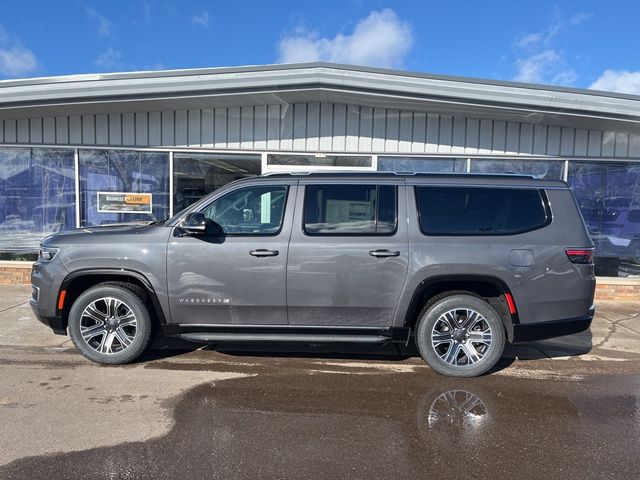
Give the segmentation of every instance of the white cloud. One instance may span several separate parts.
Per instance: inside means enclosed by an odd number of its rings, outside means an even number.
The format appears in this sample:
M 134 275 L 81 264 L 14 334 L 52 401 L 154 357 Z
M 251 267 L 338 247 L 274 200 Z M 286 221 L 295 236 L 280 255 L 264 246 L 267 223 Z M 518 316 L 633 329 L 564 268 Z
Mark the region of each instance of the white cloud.
M 106 70 L 111 70 L 123 67 L 122 66 L 122 55 L 120 51 L 110 48 L 104 52 L 96 58 L 94 62 L 96 66 Z
M 105 17 L 99 13 L 94 9 L 90 7 L 85 7 L 85 13 L 88 17 L 96 22 L 97 33 L 102 36 L 109 36 L 111 32 L 111 22 Z
M 640 95 L 640 71 L 626 71 L 606 70 L 598 79 L 591 84 L 588 88 L 596 90 L 610 91 L 614 92 Z
M 553 49 L 549 49 L 521 58 L 516 59 L 515 63 L 516 67 L 516 74 L 512 79 L 519 82 L 534 83 L 548 83 L 564 85 L 570 85 L 575 82 L 577 75 L 573 70 L 567 67 L 562 55 Z
M 34 53 L 29 49 L 23 46 L 19 38 L 13 36 L 0 25 L 0 76 L 9 77 L 19 77 L 36 71 L 39 67 L 38 61 Z
M 570 28 L 573 28 L 587 21 L 592 17 L 592 13 L 579 13 L 566 18 L 558 17 L 546 29 L 536 32 L 524 33 L 517 37 L 514 43 L 515 56 L 514 65 L 516 71 L 512 80 L 521 82 L 566 85 L 573 85 L 577 79 L 577 74 L 570 64 L 562 50 L 557 48 L 557 37 Z
M 337 34 L 332 38 L 322 37 L 316 32 L 301 27 L 291 35 L 283 37 L 279 44 L 279 62 L 284 63 L 295 63 L 321 61 L 382 67 L 397 67 L 402 65 L 413 44 L 413 32 L 409 22 L 402 21 L 392 9 L 384 9 L 377 11 L 372 11 L 367 17 L 360 20 L 350 34 Z
M 540 32 L 534 32 L 536 33 L 523 34 L 517 39 L 515 44 L 517 48 L 525 49 L 540 43 L 543 38 L 543 34 Z
M 591 13 L 580 13 L 572 15 L 569 20 L 569 24 L 573 26 L 575 25 L 579 25 L 591 19 L 593 15 L 593 13 L 589 12 Z
M 38 63 L 34 54 L 31 50 L 21 46 L 14 46 L 9 48 L 0 48 L 0 74 L 12 77 L 24 75 L 34 71 L 38 68 Z
M 208 12 L 206 11 L 201 12 L 203 13 L 193 15 L 191 21 L 192 25 L 196 26 L 200 26 L 206 28 L 210 27 L 209 26 L 210 17 Z

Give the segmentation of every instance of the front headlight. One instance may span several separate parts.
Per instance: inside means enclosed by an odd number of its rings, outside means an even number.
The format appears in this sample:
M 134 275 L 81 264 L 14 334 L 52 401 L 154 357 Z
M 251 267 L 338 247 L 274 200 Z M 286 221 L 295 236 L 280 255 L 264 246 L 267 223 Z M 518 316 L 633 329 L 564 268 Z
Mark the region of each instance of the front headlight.
M 57 254 L 59 250 L 58 248 L 48 247 L 41 247 L 39 250 L 38 260 L 43 263 L 47 263 L 53 260 Z

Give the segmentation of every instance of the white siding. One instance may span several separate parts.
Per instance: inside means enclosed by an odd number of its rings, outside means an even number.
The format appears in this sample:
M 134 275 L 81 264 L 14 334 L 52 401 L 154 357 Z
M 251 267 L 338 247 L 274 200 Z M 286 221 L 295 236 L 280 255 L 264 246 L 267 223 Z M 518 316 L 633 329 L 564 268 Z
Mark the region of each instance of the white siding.
M 0 142 L 7 144 L 34 144 L 92 146 L 147 147 L 166 146 L 226 149 L 412 154 L 498 155 L 502 154 L 577 157 L 640 158 L 640 136 L 621 132 L 593 130 L 481 118 L 354 105 L 323 103 L 301 103 L 293 105 L 279 105 L 141 112 L 7 119 L 0 122 Z

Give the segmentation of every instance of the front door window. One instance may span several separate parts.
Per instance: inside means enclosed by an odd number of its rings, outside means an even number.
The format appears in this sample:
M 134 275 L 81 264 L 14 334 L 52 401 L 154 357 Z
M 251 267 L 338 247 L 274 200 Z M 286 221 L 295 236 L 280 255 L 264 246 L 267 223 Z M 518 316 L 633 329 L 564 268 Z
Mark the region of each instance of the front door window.
M 287 197 L 288 185 L 274 185 L 272 186 L 252 186 L 236 190 L 215 200 L 202 210 L 207 218 L 219 224 L 227 235 L 274 235 L 280 231 Z

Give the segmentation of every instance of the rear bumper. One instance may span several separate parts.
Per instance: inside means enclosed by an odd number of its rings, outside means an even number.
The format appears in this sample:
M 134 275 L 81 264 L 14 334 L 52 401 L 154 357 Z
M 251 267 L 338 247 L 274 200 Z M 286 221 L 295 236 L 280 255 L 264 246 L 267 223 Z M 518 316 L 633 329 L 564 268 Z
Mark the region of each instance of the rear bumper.
M 514 337 L 513 342 L 515 343 L 540 340 L 564 336 L 581 332 L 587 330 L 590 326 L 595 313 L 595 306 L 591 305 L 587 316 L 556 321 L 527 324 L 519 324 L 513 325 L 514 331 Z
M 30 305 L 38 321 L 51 328 L 54 333 L 61 335 L 67 335 L 66 325 L 65 324 L 62 317 L 58 316 L 46 316 L 41 314 L 38 307 L 38 303 L 33 300 L 30 300 Z

